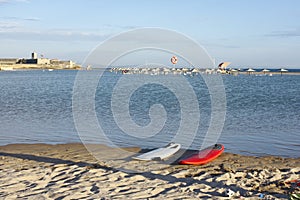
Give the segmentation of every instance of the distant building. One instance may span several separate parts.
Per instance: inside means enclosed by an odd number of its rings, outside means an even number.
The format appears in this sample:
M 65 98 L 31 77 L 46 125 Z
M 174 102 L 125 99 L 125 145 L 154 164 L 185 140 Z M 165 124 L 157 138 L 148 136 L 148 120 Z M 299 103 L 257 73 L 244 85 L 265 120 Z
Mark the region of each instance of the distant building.
M 18 58 L 0 58 L 0 65 L 12 65 L 16 64 L 19 60 Z
M 24 59 L 23 65 L 24 64 L 35 64 L 42 65 L 46 65 L 50 64 L 50 60 L 46 58 L 39 58 L 35 59 Z
M 35 51 L 34 53 L 33 51 L 31 59 L 38 59 L 38 55 Z
M 31 59 L 23 59 L 22 62 L 24 64 L 35 64 L 42 65 L 46 65 L 50 64 L 50 59 L 44 58 L 38 58 L 36 51 L 35 53 L 34 51 L 31 55 Z
M 67 61 L 63 61 L 56 59 L 51 59 L 50 62 L 50 64 L 60 66 L 65 66 L 67 68 L 73 68 L 73 65 L 76 64 L 72 61 L 71 60 Z
M 38 54 L 36 52 L 32 52 L 31 54 L 31 58 L 27 59 L 23 58 L 22 59 L 18 58 L 0 58 L 0 70 L 19 68 L 46 68 L 65 69 L 79 69 L 82 67 L 81 66 L 70 60 L 66 61 L 64 61 L 56 59 L 52 59 L 44 58 L 41 54 L 41 58 L 38 58 Z

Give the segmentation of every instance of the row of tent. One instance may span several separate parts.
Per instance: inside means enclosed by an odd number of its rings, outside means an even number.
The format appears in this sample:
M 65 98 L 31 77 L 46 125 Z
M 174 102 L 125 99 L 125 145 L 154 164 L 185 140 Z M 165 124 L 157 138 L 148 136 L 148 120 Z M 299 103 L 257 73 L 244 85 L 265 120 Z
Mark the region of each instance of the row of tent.
M 228 62 L 223 62 L 218 65 L 219 70 L 226 70 L 226 66 L 227 67 L 232 63 Z M 247 72 L 255 72 L 257 71 L 251 68 L 250 68 L 245 71 Z M 280 72 L 288 72 L 288 70 L 286 69 L 281 68 L 279 71 Z M 231 72 L 236 72 L 241 70 L 232 69 L 228 70 Z M 269 72 L 271 71 L 267 69 L 263 69 L 262 72 L 267 73 L 265 72 Z
M 251 68 L 250 68 L 245 71 L 247 72 L 256 72 L 256 70 Z M 288 72 L 288 70 L 286 69 L 281 68 L 279 71 L 280 72 Z M 235 69 L 231 69 L 228 71 L 235 72 L 240 71 Z M 264 69 L 260 72 L 270 72 L 270 70 L 266 69 Z
M 249 72 L 256 72 L 257 70 L 250 68 L 244 71 L 251 73 Z M 279 72 L 289 72 L 287 71 L 289 70 L 285 69 L 282 68 L 277 71 Z M 265 73 L 267 72 L 269 72 L 271 71 L 267 69 L 264 69 L 260 71 Z M 233 72 L 237 72 L 241 70 L 231 69 L 228 71 Z

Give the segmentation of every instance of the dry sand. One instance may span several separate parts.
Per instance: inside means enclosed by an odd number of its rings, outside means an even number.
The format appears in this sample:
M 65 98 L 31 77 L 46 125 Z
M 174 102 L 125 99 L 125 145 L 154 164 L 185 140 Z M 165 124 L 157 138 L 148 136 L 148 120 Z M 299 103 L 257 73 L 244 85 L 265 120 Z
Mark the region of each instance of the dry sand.
M 174 164 L 169 164 L 157 161 L 145 162 L 132 160 L 128 158 L 114 161 L 96 159 L 80 144 L 47 145 L 43 144 L 15 144 L 0 147 L 0 199 L 119 199 L 287 199 L 292 186 L 286 182 L 290 180 L 300 179 L 300 159 L 273 157 L 253 157 L 224 153 L 216 160 L 208 164 L 200 166 L 186 166 Z M 101 152 L 110 155 L 114 154 L 114 149 L 101 146 Z M 230 198 L 226 197 L 224 193 L 226 189 L 234 190 L 234 196 Z M 139 152 L 138 148 L 126 149 L 133 152 Z M 299 193 L 298 187 L 294 192 Z M 141 168 L 145 170 L 136 171 Z

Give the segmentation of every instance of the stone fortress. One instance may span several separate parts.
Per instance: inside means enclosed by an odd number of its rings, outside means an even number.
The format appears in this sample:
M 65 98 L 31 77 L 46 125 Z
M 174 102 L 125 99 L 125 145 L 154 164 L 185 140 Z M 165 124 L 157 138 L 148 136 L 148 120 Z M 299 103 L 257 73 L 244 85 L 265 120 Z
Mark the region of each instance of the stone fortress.
M 23 58 L 0 58 L 0 70 L 8 71 L 12 70 L 21 69 L 81 69 L 81 66 L 70 60 L 65 61 L 56 59 L 52 59 L 44 58 L 42 55 L 39 59 L 37 52 L 33 52 L 32 54 L 31 52 L 31 58 L 27 59 Z

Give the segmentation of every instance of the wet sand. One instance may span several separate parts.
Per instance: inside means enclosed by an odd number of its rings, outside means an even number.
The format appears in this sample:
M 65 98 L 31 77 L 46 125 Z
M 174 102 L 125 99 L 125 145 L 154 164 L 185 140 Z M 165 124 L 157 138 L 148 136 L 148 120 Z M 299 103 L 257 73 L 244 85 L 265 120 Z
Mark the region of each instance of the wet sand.
M 300 158 L 258 157 L 244 156 L 225 152 L 217 159 L 205 165 L 197 166 L 179 165 L 175 163 L 156 161 L 147 162 L 143 161 L 136 161 L 129 158 L 122 158 L 118 160 L 96 159 L 88 152 L 82 144 L 63 144 L 59 145 L 37 144 L 14 144 L 0 147 L 0 199 L 230 199 L 224 194 L 227 189 L 233 191 L 232 199 L 287 199 L 293 185 L 287 181 L 300 180 Z M 112 148 L 98 145 L 97 150 L 101 149 L 101 154 L 113 156 L 118 153 Z M 125 150 L 134 154 L 142 150 L 138 148 L 129 148 Z M 294 192 L 299 193 L 299 187 Z

